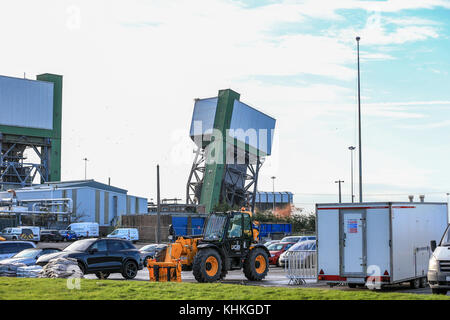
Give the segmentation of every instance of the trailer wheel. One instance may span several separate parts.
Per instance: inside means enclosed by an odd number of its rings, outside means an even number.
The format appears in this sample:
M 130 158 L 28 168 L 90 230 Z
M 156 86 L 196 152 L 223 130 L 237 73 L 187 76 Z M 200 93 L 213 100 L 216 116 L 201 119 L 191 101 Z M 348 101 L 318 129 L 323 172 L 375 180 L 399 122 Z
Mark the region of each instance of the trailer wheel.
M 412 289 L 416 289 L 420 288 L 421 279 L 418 278 L 410 281 L 410 286 Z
M 422 277 L 420 280 L 420 288 L 424 288 L 427 287 L 427 279 L 426 277 Z
M 355 283 L 349 283 L 347 284 L 349 288 L 353 288 L 352 289 L 357 287 L 357 284 Z
M 259 281 L 265 278 L 268 272 L 269 267 L 269 263 L 267 253 L 261 248 L 256 248 L 252 250 L 251 249 L 248 255 L 244 262 L 244 273 L 248 280 L 253 281 Z
M 222 271 L 222 260 L 219 254 L 216 249 L 206 248 L 198 251 L 194 258 L 193 267 L 193 274 L 196 280 L 201 283 L 208 282 L 214 282 L 220 279 Z

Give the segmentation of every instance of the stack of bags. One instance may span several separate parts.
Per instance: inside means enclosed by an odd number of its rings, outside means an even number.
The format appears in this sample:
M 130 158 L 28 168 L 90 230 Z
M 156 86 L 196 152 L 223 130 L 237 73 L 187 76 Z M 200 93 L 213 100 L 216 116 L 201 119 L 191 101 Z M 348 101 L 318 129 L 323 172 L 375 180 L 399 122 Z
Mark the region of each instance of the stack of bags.
M 40 272 L 39 277 L 42 278 L 83 278 L 83 273 L 79 267 L 76 259 L 68 258 L 57 258 L 49 261 L 43 268 Z
M 17 273 L 17 269 L 20 267 L 22 267 L 26 266 L 25 264 L 21 263 L 12 263 L 10 264 L 4 264 L 0 265 L 0 276 L 7 277 L 16 277 Z
M 37 265 L 32 265 L 34 266 L 26 266 L 17 268 L 17 277 L 32 278 L 38 278 L 43 268 L 42 267 Z

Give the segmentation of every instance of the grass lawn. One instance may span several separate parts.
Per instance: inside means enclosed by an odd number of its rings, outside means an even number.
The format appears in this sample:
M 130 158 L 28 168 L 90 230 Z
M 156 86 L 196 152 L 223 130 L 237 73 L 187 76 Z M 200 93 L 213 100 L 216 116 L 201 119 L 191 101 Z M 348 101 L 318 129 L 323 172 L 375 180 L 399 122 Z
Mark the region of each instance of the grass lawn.
M 89 300 L 99 299 L 106 300 L 127 300 L 131 299 L 146 300 L 171 300 L 175 299 L 204 300 L 333 300 L 412 300 L 449 299 L 450 297 L 435 295 L 426 295 L 402 293 L 373 292 L 368 290 L 354 291 L 347 291 L 309 288 L 299 288 L 261 287 L 214 283 L 215 284 L 185 283 L 153 283 L 142 281 L 92 280 L 82 279 L 80 283 L 80 289 L 68 289 L 66 279 L 40 279 L 12 278 L 0 277 L 0 299 L 49 300 L 73 299 L 78 300 L 84 299 Z

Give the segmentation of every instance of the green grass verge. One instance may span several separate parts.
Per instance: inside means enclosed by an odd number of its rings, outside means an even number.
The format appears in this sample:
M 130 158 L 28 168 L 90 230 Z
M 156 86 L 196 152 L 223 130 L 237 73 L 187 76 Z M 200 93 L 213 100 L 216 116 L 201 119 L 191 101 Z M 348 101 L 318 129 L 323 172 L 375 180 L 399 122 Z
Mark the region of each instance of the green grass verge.
M 144 281 L 90 280 L 82 279 L 80 283 L 80 289 L 68 289 L 66 279 L 38 279 L 16 278 L 0 278 L 0 299 L 49 300 L 62 300 L 66 299 L 81 300 L 92 300 L 96 299 L 107 300 L 172 300 L 176 299 L 203 300 L 338 300 L 412 300 L 449 299 L 450 297 L 435 295 L 428 295 L 401 293 L 375 292 L 364 290 L 347 291 L 309 288 L 259 287 L 217 283 L 211 284 L 189 283 L 152 283 Z

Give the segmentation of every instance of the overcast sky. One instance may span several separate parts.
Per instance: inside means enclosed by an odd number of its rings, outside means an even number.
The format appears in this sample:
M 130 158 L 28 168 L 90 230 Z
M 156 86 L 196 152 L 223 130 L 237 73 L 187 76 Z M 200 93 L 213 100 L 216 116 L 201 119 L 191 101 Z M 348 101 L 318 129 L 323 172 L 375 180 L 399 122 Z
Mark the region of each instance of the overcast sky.
M 445 192 L 450 192 L 448 163 L 450 158 L 450 38 L 450 0 L 341 1 L 186 0 L 96 1 L 1 1 L 0 8 L 1 48 L 0 55 L 0 74 L 35 79 L 36 74 L 48 72 L 64 75 L 62 180 L 84 179 L 84 157 L 88 158 L 88 177 L 106 183 L 109 176 L 113 185 L 127 189 L 131 194 L 155 198 L 156 163 L 161 165 L 162 197 L 184 198 L 194 145 L 188 134 L 195 99 L 216 96 L 219 89 L 231 88 L 241 94 L 241 100 L 277 119 L 273 155 L 264 163 L 259 182 L 260 190 L 272 190 L 271 176 L 276 175 L 275 190 L 293 192 L 298 206 L 325 201 L 337 202 L 337 179 L 343 180 L 344 200 L 350 201 L 350 145 L 357 145 L 356 36 L 361 36 L 361 59 L 363 168 L 365 200 L 405 200 L 407 194 L 427 194 L 428 199 L 446 200 Z

